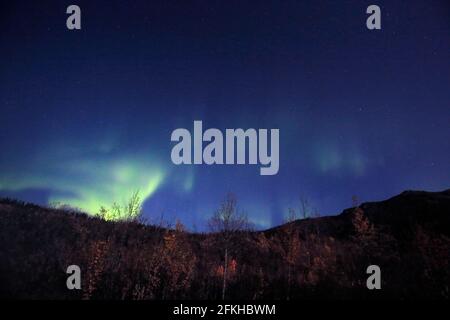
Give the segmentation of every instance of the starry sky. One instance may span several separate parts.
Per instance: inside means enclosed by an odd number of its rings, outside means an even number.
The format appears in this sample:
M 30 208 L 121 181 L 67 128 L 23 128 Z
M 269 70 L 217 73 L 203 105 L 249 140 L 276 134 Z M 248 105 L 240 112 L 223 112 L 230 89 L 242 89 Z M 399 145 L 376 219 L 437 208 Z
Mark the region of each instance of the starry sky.
M 138 188 L 144 201 L 144 212 L 149 218 L 163 216 L 169 220 L 179 219 L 190 228 L 201 229 L 228 192 L 236 194 L 239 207 L 259 229 L 281 224 L 290 207 L 299 208 L 299 197 L 308 198 L 312 209 L 323 215 L 336 214 L 352 204 L 354 194 L 362 201 L 382 200 L 408 189 L 439 191 L 450 187 L 450 3 L 446 1 L 234 1 L 97 1 L 1 1 L 0 10 L 0 195 L 41 204 L 66 204 L 94 214 L 100 206 L 124 201 Z M 275 176 L 259 176 L 259 166 L 175 165 L 171 162 L 171 132 L 177 128 L 193 129 L 193 120 L 202 120 L 204 128 L 278 128 L 280 132 L 280 170 Z M 382 29 L 371 31 L 366 28 L 366 7 L 375 3 L 381 7 Z M 70 31 L 66 28 L 66 7 L 72 4 L 80 5 L 82 30 Z

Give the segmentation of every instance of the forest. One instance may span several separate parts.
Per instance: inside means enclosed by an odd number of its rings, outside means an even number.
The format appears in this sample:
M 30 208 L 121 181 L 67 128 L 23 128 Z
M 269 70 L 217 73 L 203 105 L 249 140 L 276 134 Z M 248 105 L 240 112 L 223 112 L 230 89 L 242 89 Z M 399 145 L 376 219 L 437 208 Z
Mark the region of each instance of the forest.
M 226 197 L 211 218 L 209 232 L 200 233 L 190 232 L 179 221 L 172 224 L 143 221 L 136 214 L 123 221 L 108 220 L 100 216 L 94 217 L 66 208 L 48 208 L 9 199 L 0 200 L 0 298 L 28 299 L 141 300 L 222 300 L 245 299 L 250 300 L 273 299 L 279 300 L 312 299 L 413 299 L 418 298 L 449 299 L 450 205 L 450 190 L 441 192 L 424 192 L 408 191 L 385 201 L 357 204 L 336 216 L 322 217 L 303 216 L 302 209 L 292 209 L 286 224 L 267 230 L 253 230 L 244 215 L 237 210 L 237 197 L 232 195 Z M 382 271 L 382 290 L 368 290 L 366 286 L 366 270 L 369 265 L 378 265 Z M 81 270 L 81 290 L 67 290 L 67 266 L 76 264 Z M 135 212 L 140 208 L 131 204 L 127 209 Z M 111 209 L 103 209 L 105 217 Z M 117 205 L 115 210 L 127 210 Z

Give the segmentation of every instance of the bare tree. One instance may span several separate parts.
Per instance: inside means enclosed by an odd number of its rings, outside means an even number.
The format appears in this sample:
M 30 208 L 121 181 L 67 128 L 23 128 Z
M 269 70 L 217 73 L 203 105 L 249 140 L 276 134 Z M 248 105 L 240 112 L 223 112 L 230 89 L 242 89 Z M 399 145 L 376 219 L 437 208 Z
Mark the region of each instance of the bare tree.
M 295 210 L 296 209 L 289 208 L 288 216 L 285 220 L 284 237 L 285 241 L 285 245 L 284 258 L 286 262 L 288 270 L 287 271 L 287 292 L 286 299 L 289 300 L 290 298 L 290 293 L 293 280 L 293 270 L 295 266 L 296 260 L 299 253 L 300 247 L 299 237 L 296 228 L 295 221 L 299 218 Z
M 305 219 L 309 217 L 310 215 L 310 207 L 309 200 L 304 196 L 300 196 L 300 208 L 303 219 Z
M 139 195 L 139 190 L 136 190 L 131 196 L 126 203 L 122 206 L 114 202 L 109 210 L 103 206 L 101 206 L 97 215 L 99 217 L 105 220 L 115 220 L 138 221 L 142 221 L 142 202 Z
M 370 247 L 373 243 L 376 235 L 376 231 L 374 225 L 370 221 L 366 215 L 363 209 L 359 204 L 359 200 L 357 196 L 352 196 L 352 201 L 354 208 L 352 214 L 352 222 L 355 232 L 354 238 L 358 241 L 363 248 Z
M 297 261 L 300 254 L 301 246 L 299 234 L 295 221 L 301 219 L 305 219 L 312 216 L 312 210 L 308 198 L 302 195 L 299 196 L 300 204 L 298 211 L 293 208 L 289 208 L 288 215 L 284 222 L 285 222 L 284 233 L 284 248 L 283 257 L 286 262 L 287 270 L 287 288 L 286 299 L 289 300 L 291 295 L 291 290 L 294 280 L 294 272 L 296 268 Z
M 240 232 L 248 228 L 248 220 L 246 216 L 238 211 L 236 205 L 237 201 L 233 194 L 228 194 L 227 196 L 208 223 L 211 231 L 218 234 L 220 238 L 220 245 L 223 250 L 224 254 L 223 276 L 222 291 L 222 300 L 224 300 L 226 295 L 227 283 L 228 269 L 230 249 L 232 245 L 234 237 Z

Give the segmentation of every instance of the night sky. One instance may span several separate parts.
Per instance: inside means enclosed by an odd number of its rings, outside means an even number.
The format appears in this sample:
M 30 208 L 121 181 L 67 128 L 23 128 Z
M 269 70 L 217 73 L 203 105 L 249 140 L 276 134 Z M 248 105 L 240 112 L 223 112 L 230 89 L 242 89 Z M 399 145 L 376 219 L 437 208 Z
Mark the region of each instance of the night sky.
M 228 192 L 236 194 L 239 206 L 258 228 L 281 224 L 290 207 L 299 207 L 299 195 L 308 199 L 314 209 L 324 215 L 336 214 L 350 205 L 355 194 L 361 201 L 382 200 L 408 189 L 438 191 L 450 187 L 450 3 L 446 1 L 120 1 L 92 1 L 1 1 L 0 10 L 0 195 L 41 204 L 62 203 L 93 213 L 102 205 L 125 201 L 137 188 L 145 199 L 144 212 L 149 218 L 163 216 L 170 221 L 178 218 L 189 227 L 201 229 Z M 171 132 L 177 128 L 193 129 L 193 120 L 202 120 L 204 128 L 278 128 L 280 132 L 280 169 L 276 176 L 260 176 L 259 165 L 189 165 L 176 166 L 171 161 Z M 66 28 L 66 8 L 71 4 L 80 5 L 82 14 L 82 30 L 70 31 Z M 371 31 L 366 28 L 366 7 L 374 3 L 381 7 L 382 29 Z

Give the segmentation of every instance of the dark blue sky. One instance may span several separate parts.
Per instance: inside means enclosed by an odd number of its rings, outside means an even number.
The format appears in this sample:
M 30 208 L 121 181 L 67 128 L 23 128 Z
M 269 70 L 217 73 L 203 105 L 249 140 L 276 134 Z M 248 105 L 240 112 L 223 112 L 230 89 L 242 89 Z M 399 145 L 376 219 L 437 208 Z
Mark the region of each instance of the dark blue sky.
M 363 201 L 381 200 L 407 189 L 441 190 L 450 187 L 450 3 L 445 1 L 209 1 L 14 1 L 0 4 L 0 194 L 43 204 L 54 202 L 66 203 L 93 212 L 101 205 L 124 201 L 134 189 L 140 189 L 145 200 L 144 211 L 151 217 L 163 215 L 168 219 L 179 218 L 190 227 L 201 228 L 228 191 L 235 193 L 240 207 L 258 227 L 280 224 L 289 207 L 299 207 L 299 194 L 309 199 L 312 206 L 323 215 L 334 214 L 351 205 L 353 194 Z M 192 130 L 194 120 L 202 120 L 205 128 L 280 128 L 280 170 L 276 176 L 259 176 L 259 166 L 174 166 L 170 158 L 170 134 L 174 129 L 184 127 Z M 66 7 L 71 4 L 80 5 L 82 13 L 82 30 L 69 32 L 66 27 Z M 380 5 L 382 12 L 382 30 L 370 31 L 366 28 L 366 7 L 371 4 Z

